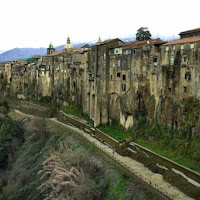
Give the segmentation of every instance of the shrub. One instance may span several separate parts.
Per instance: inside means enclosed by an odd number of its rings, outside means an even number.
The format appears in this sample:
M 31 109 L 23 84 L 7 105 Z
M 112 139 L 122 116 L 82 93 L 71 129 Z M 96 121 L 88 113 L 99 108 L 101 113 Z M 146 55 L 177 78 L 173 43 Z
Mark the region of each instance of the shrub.
M 52 101 L 52 97 L 50 96 L 45 96 L 41 98 L 41 102 L 46 103 L 50 103 Z
M 5 100 L 1 102 L 0 101 L 0 106 L 4 106 L 7 110 L 9 110 L 9 106 L 7 101 Z
M 12 145 L 12 141 L 16 139 L 22 141 L 23 141 L 23 131 L 22 124 L 19 122 L 9 119 L 4 118 L 6 119 L 0 119 L 0 168 L 5 167 L 8 161 L 8 155 L 10 151 Z
M 100 192 L 97 189 L 95 183 L 90 180 L 84 171 L 87 171 L 82 169 L 82 165 L 86 166 L 85 165 L 85 160 L 80 162 L 78 158 L 71 149 L 69 149 L 66 145 L 61 143 L 60 148 L 52 153 L 42 164 L 43 169 L 38 172 L 38 174 L 41 174 L 41 179 L 45 179 L 38 189 L 43 193 L 46 199 L 63 199 L 65 196 L 65 199 L 84 200 L 89 199 L 87 200 L 94 199 L 99 199 Z M 93 171 L 91 168 L 89 171 Z M 89 166 L 92 167 L 92 165 Z M 55 191 L 56 188 L 56 193 Z

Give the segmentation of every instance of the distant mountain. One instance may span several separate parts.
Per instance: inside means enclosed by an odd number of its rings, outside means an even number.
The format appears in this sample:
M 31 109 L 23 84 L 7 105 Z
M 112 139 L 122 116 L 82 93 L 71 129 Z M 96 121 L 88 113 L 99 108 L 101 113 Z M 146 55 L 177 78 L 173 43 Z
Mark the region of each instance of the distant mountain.
M 31 57 L 35 55 L 46 55 L 47 51 L 47 48 L 16 48 L 9 50 L 1 54 L 0 55 L 0 62 L 12 61 L 13 60 L 19 59 L 23 59 Z M 76 43 L 78 44 L 73 44 L 73 46 L 79 49 L 86 43 Z M 56 51 L 63 51 L 64 45 L 59 45 L 61 46 L 56 47 Z
M 31 57 L 34 55 L 45 55 L 46 53 L 46 48 L 16 48 L 12 49 L 1 54 L 0 55 L 0 62 L 12 61 L 13 60 L 19 59 L 23 59 Z

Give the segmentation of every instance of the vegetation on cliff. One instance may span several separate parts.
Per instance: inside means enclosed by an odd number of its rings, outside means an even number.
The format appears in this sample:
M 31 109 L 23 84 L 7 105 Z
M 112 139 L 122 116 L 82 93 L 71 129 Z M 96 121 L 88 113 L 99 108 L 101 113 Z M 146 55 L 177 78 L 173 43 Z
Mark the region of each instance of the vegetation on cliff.
M 127 138 L 132 137 L 135 142 L 159 154 L 183 165 L 196 171 L 200 172 L 200 166 L 199 168 L 200 158 L 200 138 L 198 137 L 193 138 L 188 136 L 188 131 L 187 125 L 184 133 L 180 131 L 171 130 L 167 126 L 159 125 L 156 121 L 148 122 L 145 118 L 141 118 L 138 123 L 138 124 L 133 127 L 126 130 L 116 122 L 114 121 L 111 126 L 106 125 L 102 125 L 97 127 L 102 131 L 107 134 L 119 141 L 121 141 Z M 188 114 L 188 117 L 191 121 L 194 117 L 191 119 Z

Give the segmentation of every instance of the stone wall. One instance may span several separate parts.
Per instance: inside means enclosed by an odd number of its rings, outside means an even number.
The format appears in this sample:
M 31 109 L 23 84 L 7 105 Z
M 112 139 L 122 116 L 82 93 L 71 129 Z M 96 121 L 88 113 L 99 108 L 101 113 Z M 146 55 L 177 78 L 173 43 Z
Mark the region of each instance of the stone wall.
M 83 112 L 89 115 L 94 122 L 95 126 L 107 123 L 113 119 L 116 120 L 127 129 L 137 123 L 141 118 L 145 118 L 150 121 L 156 120 L 161 124 L 166 125 L 172 129 L 183 129 L 187 123 L 187 116 L 189 116 L 191 111 L 184 111 L 191 97 L 198 105 L 200 96 L 200 40 L 191 38 L 184 44 L 180 38 L 180 41 L 165 43 L 159 39 L 155 39 L 146 41 L 135 41 L 131 43 L 124 43 L 118 39 L 108 40 L 83 51 L 77 51 L 62 52 L 56 55 L 51 55 L 43 56 L 38 63 L 12 62 L 0 64 L 0 88 L 6 95 L 40 99 L 45 96 L 51 96 L 59 106 L 64 105 L 73 105 L 80 104 L 83 108 Z M 193 135 L 198 135 L 199 120 L 193 120 L 190 132 Z

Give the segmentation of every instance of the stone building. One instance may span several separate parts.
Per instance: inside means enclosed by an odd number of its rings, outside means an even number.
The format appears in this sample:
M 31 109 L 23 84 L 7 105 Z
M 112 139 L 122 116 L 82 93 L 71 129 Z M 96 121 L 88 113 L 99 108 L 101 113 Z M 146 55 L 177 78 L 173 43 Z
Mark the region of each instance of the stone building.
M 62 105 L 67 106 L 81 104 L 84 113 L 88 114 L 96 126 L 110 122 L 114 119 L 127 129 L 137 123 L 138 120 L 143 117 L 150 121 L 155 120 L 170 127 L 178 129 L 183 126 L 184 115 L 181 106 L 174 113 L 173 106 L 178 102 L 183 101 L 189 97 L 200 99 L 200 72 L 199 67 L 200 63 L 200 43 L 199 28 L 194 30 L 186 31 L 180 33 L 181 39 L 165 42 L 158 38 L 144 41 L 136 41 L 125 43 L 118 38 L 104 41 L 99 38 L 97 44 L 93 46 L 85 45 L 80 50 L 75 48 L 71 45 L 69 36 L 67 42 L 62 52 L 56 52 L 51 43 L 48 47 L 46 56 L 42 56 L 36 63 L 27 63 L 23 61 L 3 63 L 0 64 L 1 85 L 1 91 L 5 91 L 9 95 L 20 95 L 24 98 L 34 97 L 40 99 L 44 96 L 50 96 L 54 98 L 58 105 Z
M 47 48 L 47 55 L 52 55 L 53 53 L 54 51 L 55 53 L 55 47 L 54 49 L 52 43 L 50 43 L 49 46 L 49 48 Z
M 196 28 L 196 29 L 189 30 L 182 32 L 179 34 L 181 38 L 182 40 L 182 38 L 195 37 L 200 36 L 200 28 Z

